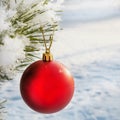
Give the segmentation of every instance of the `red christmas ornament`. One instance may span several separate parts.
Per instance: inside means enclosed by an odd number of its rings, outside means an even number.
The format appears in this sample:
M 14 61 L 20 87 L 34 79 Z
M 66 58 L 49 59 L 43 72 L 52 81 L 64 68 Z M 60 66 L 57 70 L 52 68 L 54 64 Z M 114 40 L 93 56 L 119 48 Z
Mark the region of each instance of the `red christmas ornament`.
M 41 60 L 37 61 L 29 66 L 24 72 L 21 79 L 20 84 L 20 91 L 23 98 L 23 99 L 28 106 L 34 110 L 41 113 L 45 113 L 47 114 L 56 112 L 64 108 L 70 101 L 73 95 L 74 91 L 74 83 L 72 75 L 70 73 L 66 67 L 62 64 L 58 62 L 52 60 L 52 56 L 47 48 L 47 52 L 43 54 L 43 60 Z

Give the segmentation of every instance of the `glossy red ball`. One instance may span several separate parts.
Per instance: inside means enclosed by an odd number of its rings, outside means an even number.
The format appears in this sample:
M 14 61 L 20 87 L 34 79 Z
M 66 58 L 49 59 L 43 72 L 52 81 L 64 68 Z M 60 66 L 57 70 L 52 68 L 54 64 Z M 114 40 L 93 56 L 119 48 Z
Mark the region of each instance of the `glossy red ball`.
M 41 60 L 38 61 L 30 65 L 24 72 L 20 82 L 20 88 L 21 94 L 24 100 L 29 107 L 38 112 L 47 114 L 56 112 L 64 108 L 70 101 L 73 95 L 74 91 L 74 81 L 72 76 L 66 67 L 62 64 L 58 62 L 54 61 L 49 62 L 45 62 Z

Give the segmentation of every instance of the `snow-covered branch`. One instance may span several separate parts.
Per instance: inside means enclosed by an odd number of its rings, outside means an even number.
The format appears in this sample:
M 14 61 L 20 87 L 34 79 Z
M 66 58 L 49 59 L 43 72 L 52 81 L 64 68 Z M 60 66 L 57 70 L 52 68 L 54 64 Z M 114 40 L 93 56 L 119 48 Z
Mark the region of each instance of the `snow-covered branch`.
M 31 62 L 35 56 L 35 51 L 39 51 L 42 44 L 42 37 L 39 29 L 40 27 L 44 27 L 45 33 L 46 36 L 50 35 L 53 30 L 53 26 L 54 28 L 55 26 L 57 31 L 60 19 L 60 18 L 61 17 L 56 14 L 61 10 L 61 3 L 64 1 L 62 0 L 18 0 L 2 0 L 0 4 L 0 21 L 1 19 L 0 28 L 0 79 L 9 79 L 13 78 L 14 75 L 19 67 L 25 66 Z

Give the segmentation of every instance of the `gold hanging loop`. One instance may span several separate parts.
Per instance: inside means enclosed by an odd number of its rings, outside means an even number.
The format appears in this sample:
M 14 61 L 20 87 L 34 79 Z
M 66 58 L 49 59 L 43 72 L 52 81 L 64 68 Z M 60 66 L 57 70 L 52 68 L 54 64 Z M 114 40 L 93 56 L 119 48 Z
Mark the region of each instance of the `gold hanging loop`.
M 52 45 L 54 32 L 55 31 L 54 29 L 52 35 L 50 35 L 49 39 L 50 43 L 48 48 L 47 43 L 46 41 L 44 32 L 43 27 L 40 27 L 40 31 L 41 31 L 44 43 L 45 49 L 45 53 L 43 53 L 43 55 L 42 60 L 46 62 L 49 62 L 53 60 L 53 56 L 50 51 Z

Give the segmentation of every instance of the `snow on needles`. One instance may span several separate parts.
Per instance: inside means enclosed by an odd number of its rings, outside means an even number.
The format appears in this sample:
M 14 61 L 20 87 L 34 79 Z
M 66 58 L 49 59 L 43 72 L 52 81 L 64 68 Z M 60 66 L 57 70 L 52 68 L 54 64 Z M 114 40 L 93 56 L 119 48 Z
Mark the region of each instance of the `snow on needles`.
M 19 64 L 20 66 L 21 61 L 25 59 L 25 47 L 30 44 L 30 42 L 27 36 L 16 33 L 16 29 L 20 27 L 19 26 L 24 26 L 29 24 L 31 26 L 35 24 L 37 24 L 40 26 L 44 26 L 42 25 L 48 24 L 52 25 L 56 22 L 60 21 L 60 18 L 56 15 L 56 11 L 59 10 L 63 1 L 64 0 L 60 0 L 54 1 L 53 0 L 49 1 L 48 2 L 47 4 L 43 4 L 43 0 L 24 0 L 17 1 L 17 3 L 13 2 L 15 1 L 10 0 L 9 6 L 9 10 L 6 6 L 7 5 L 2 4 L 2 2 L 1 0 L 0 7 L 0 22 L 1 20 L 0 27 L 0 78 L 2 78 L 5 76 L 7 76 L 9 78 L 13 78 L 14 74 L 15 73 L 16 73 L 15 69 Z M 14 28 L 12 21 L 11 23 L 11 18 L 18 16 L 17 14 L 19 13 L 18 10 L 20 11 L 24 11 L 25 9 L 29 9 L 29 13 L 31 13 L 37 11 L 37 10 L 44 11 L 42 14 L 36 14 L 33 19 L 32 19 L 26 23 L 22 22 L 16 20 L 18 26 L 16 28 L 16 25 Z M 34 5 L 37 4 L 37 6 L 32 9 L 31 8 L 32 5 Z M 23 1 L 23 3 L 21 2 Z

